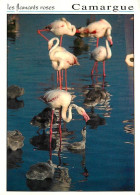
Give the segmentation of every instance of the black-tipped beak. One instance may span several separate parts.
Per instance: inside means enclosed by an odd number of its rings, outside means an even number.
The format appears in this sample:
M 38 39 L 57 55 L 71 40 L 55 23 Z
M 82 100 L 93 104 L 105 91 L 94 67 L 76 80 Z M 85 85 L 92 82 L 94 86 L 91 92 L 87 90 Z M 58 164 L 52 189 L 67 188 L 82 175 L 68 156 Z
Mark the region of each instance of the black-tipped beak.
M 45 25 L 44 29 L 49 29 L 50 31 L 51 27 L 50 25 L 46 26 Z
M 113 45 L 113 41 L 110 41 L 110 47 L 114 46 Z

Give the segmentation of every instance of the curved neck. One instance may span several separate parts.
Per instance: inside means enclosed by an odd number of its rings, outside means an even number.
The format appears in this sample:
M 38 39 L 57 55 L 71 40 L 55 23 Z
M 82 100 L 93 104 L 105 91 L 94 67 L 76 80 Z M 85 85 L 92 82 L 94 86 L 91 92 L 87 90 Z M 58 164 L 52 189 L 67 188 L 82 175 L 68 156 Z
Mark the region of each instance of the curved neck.
M 66 122 L 70 122 L 72 119 L 72 110 L 73 106 L 77 111 L 78 106 L 74 104 L 71 104 L 68 109 L 68 107 L 62 107 L 62 119 Z M 68 118 L 66 115 L 67 109 L 68 111 Z
M 51 40 L 52 44 L 56 39 L 56 44 L 50 49 L 49 53 L 50 53 L 55 49 L 58 47 L 60 41 L 59 40 L 57 37 L 55 37 Z
M 107 59 L 111 58 L 112 54 L 110 47 L 108 43 L 108 40 L 106 40 L 106 48 L 107 54 L 106 59 Z
M 106 36 L 110 36 L 111 34 L 111 28 L 109 28 L 111 27 L 107 28 L 106 32 Z

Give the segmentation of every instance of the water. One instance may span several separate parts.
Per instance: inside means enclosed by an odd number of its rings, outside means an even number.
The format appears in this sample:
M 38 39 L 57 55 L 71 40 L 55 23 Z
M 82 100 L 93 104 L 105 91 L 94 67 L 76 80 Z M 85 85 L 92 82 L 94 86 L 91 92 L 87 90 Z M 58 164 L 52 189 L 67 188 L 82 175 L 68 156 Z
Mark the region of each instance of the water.
M 54 183 L 36 183 L 27 181 L 25 176 L 31 165 L 41 162 L 45 162 L 50 158 L 49 151 L 41 150 L 34 150 L 34 146 L 30 143 L 30 139 L 34 136 L 38 136 L 36 132 L 38 128 L 31 125 L 30 122 L 32 118 L 44 109 L 46 105 L 42 102 L 38 100 L 39 96 L 44 94 L 48 88 L 56 88 L 56 72 L 52 69 L 48 54 L 47 43 L 42 37 L 37 34 L 37 30 L 43 28 L 48 24 L 58 18 L 65 17 L 78 27 L 86 25 L 86 22 L 90 15 L 19 15 L 18 26 L 19 29 L 17 33 L 10 34 L 8 37 L 8 86 L 15 84 L 25 89 L 25 94 L 17 99 L 23 102 L 21 108 L 15 109 L 8 109 L 8 130 L 19 129 L 25 138 L 24 143 L 24 147 L 20 150 L 11 154 L 11 158 L 7 159 L 9 165 L 7 171 L 7 191 L 28 191 L 32 190 L 69 191 L 131 191 L 135 190 L 134 177 L 134 134 L 130 131 L 126 131 L 124 127 L 132 123 L 124 121 L 134 119 L 134 109 L 133 68 L 127 66 L 124 60 L 127 53 L 126 42 L 128 42 L 125 30 L 125 19 L 131 17 L 127 15 L 94 15 L 93 19 L 97 20 L 104 18 L 110 22 L 113 28 L 112 35 L 114 44 L 112 48 L 112 58 L 106 62 L 105 90 L 111 95 L 107 105 L 99 105 L 95 106 L 94 111 L 102 119 L 93 124 L 87 125 L 86 150 L 80 153 L 74 153 L 69 151 L 64 147 L 68 143 L 82 140 L 81 130 L 85 125 L 85 121 L 80 117 L 74 109 L 73 114 L 73 120 L 65 126 L 71 134 L 63 138 L 61 151 L 58 155 L 59 148 L 52 151 L 52 160 L 54 164 L 63 166 L 67 171 L 67 182 L 65 181 L 58 183 L 60 176 L 60 170 L 56 170 L 56 177 Z M 83 104 L 85 98 L 83 91 L 86 89 L 91 89 L 92 83 L 90 75 L 93 63 L 90 59 L 90 53 L 96 44 L 96 39 L 92 38 L 84 38 L 83 40 L 86 45 L 84 49 L 74 49 L 74 43 L 75 37 L 64 36 L 63 41 L 63 47 L 76 54 L 81 65 L 70 68 L 68 71 L 68 83 L 69 91 L 75 95 L 74 103 L 85 108 L 90 115 L 93 111 L 90 107 Z M 94 82 L 102 82 L 102 63 L 98 67 L 99 75 L 96 77 Z M 99 40 L 99 45 L 105 45 L 105 38 Z M 44 33 L 50 39 L 53 35 Z M 88 171 L 88 177 L 83 173 Z

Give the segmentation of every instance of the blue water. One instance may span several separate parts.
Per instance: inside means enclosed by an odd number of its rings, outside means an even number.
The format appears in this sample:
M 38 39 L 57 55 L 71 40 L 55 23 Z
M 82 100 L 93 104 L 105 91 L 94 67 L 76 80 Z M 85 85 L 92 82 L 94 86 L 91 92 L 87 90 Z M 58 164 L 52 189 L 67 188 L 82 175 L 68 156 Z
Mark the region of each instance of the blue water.
M 112 26 L 112 35 L 114 44 L 112 47 L 112 58 L 106 62 L 106 76 L 105 80 L 106 84 L 105 89 L 111 94 L 109 102 L 110 111 L 108 111 L 103 107 L 98 105 L 94 108 L 94 112 L 104 119 L 104 124 L 98 124 L 95 128 L 87 124 L 86 151 L 82 153 L 73 153 L 65 149 L 61 148 L 60 156 L 58 156 L 58 150 L 52 151 L 52 162 L 57 165 L 61 162 L 61 166 L 68 168 L 68 172 L 70 180 L 66 189 L 68 191 L 135 191 L 134 174 L 134 135 L 125 131 L 123 126 L 127 125 L 122 121 L 134 118 L 134 90 L 133 85 L 134 81 L 133 74 L 133 68 L 127 66 L 124 60 L 127 53 L 126 44 L 127 38 L 125 32 L 125 19 L 126 15 L 95 15 L 90 19 L 97 20 L 103 18 L 110 22 Z M 86 25 L 86 21 L 90 18 L 90 15 L 33 15 L 19 15 L 19 28 L 18 33 L 14 33 L 14 37 L 8 36 L 8 86 L 15 84 L 25 89 L 25 94 L 18 99 L 24 101 L 24 107 L 17 109 L 8 109 L 8 130 L 19 129 L 25 138 L 24 142 L 24 146 L 17 155 L 18 159 L 13 159 L 14 166 L 7 169 L 7 191 L 29 191 L 33 190 L 33 185 L 27 182 L 25 174 L 29 170 L 30 166 L 39 162 L 46 162 L 49 158 L 49 151 L 38 150 L 34 151 L 34 146 L 30 143 L 30 139 L 34 136 L 38 136 L 36 132 L 38 128 L 30 124 L 31 119 L 46 107 L 44 103 L 38 100 L 39 96 L 44 94 L 48 88 L 56 88 L 56 73 L 51 66 L 48 54 L 47 41 L 37 34 L 37 30 L 43 28 L 48 24 L 58 18 L 65 17 L 72 23 L 78 27 Z M 90 48 L 83 50 L 79 50 L 77 55 L 80 66 L 75 66 L 68 70 L 68 90 L 76 96 L 74 103 L 85 108 L 87 113 L 91 113 L 91 108 L 84 105 L 84 96 L 83 89 L 88 89 L 92 82 L 90 75 L 93 63 L 90 59 L 90 53 L 96 44 L 96 38 L 84 38 L 83 41 Z M 82 139 L 80 131 L 85 126 L 85 122 L 74 109 L 73 114 L 73 120 L 65 126 L 69 131 L 73 131 L 73 135 L 68 135 L 63 142 L 67 142 L 71 143 Z M 75 52 L 74 47 L 74 43 L 75 37 L 64 36 L 62 45 L 71 52 Z M 102 83 L 102 63 L 98 66 L 99 76 L 94 80 Z M 105 38 L 99 40 L 99 45 L 105 45 Z M 54 191 L 62 191 L 65 189 L 59 185 Z M 88 171 L 88 176 L 83 176 L 84 166 Z M 47 34 L 44 33 L 49 39 L 55 36 L 51 33 Z M 34 190 L 41 190 L 40 184 Z M 47 189 L 43 189 L 53 191 L 54 187 Z

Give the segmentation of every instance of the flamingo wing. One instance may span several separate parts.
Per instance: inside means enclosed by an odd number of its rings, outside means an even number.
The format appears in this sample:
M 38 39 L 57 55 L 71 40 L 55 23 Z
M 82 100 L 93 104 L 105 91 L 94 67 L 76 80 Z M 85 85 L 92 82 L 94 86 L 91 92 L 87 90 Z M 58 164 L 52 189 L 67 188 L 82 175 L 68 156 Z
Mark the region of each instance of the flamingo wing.
M 96 36 L 99 37 L 103 37 L 105 35 L 107 28 L 113 28 L 111 26 L 106 20 L 102 19 L 100 21 L 94 22 L 88 25 L 87 28 L 90 33 L 92 32 L 96 32 L 94 34 L 96 38 Z
M 45 99 L 45 103 L 51 104 L 49 105 L 53 108 L 68 107 L 71 101 L 72 97 L 67 91 L 56 89 L 57 90 L 52 90 L 45 93 L 42 100 L 44 101 Z
M 95 48 L 91 54 L 91 59 L 94 59 L 96 61 L 103 61 L 106 57 L 107 55 L 106 48 L 102 46 L 98 46 L 100 47 Z
M 78 64 L 76 63 L 78 62 L 76 57 L 71 53 L 67 51 L 56 51 L 54 54 L 53 58 L 54 56 L 54 60 L 55 58 L 58 59 L 58 58 L 66 62 L 70 65 Z

